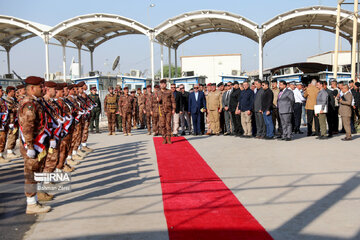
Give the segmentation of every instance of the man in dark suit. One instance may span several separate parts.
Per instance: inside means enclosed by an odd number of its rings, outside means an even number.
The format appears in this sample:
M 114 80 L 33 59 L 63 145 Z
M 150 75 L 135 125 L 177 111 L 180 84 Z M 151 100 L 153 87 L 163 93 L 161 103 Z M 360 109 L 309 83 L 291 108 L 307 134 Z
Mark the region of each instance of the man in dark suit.
M 241 116 L 235 113 L 237 109 L 239 96 L 240 96 L 241 91 L 239 87 L 239 83 L 236 81 L 234 81 L 233 86 L 232 93 L 231 91 L 230 97 L 229 110 L 231 114 L 231 123 L 233 127 L 233 131 L 232 134 L 241 137 L 239 136 L 243 135 L 244 131 L 241 124 Z
M 338 118 L 338 116 L 336 112 L 335 99 L 336 98 L 333 94 L 333 91 L 329 89 L 328 90 L 327 82 L 325 81 L 323 82 L 325 91 L 328 93 L 328 111 L 326 114 L 327 121 L 328 125 L 328 137 L 332 137 L 335 132 L 338 131 L 336 125 L 336 118 Z
M 190 114 L 188 114 L 189 110 L 188 104 L 189 100 L 189 92 L 185 91 L 185 86 L 182 84 L 179 86 L 182 98 L 182 110 L 181 108 L 182 113 L 180 116 L 181 125 L 181 129 L 182 129 L 181 135 L 186 135 L 185 128 L 186 124 L 189 132 L 190 134 L 192 130 L 192 125 L 191 121 Z
M 177 136 L 180 124 L 180 116 L 182 113 L 183 104 L 182 101 L 182 94 L 181 92 L 176 90 L 176 86 L 175 84 L 171 84 L 171 90 L 173 93 L 175 100 L 176 106 L 175 113 L 172 117 L 173 127 L 173 136 Z
M 204 112 L 200 112 L 200 128 L 201 134 L 205 134 L 205 114 Z M 205 98 L 205 84 L 199 84 L 199 92 L 202 92 L 204 95 Z M 206 99 L 205 100 L 206 102 Z
M 199 91 L 199 85 L 196 84 L 194 87 L 194 92 L 190 93 L 189 98 L 189 105 L 188 103 L 189 109 L 189 114 L 191 114 L 193 123 L 194 135 L 199 135 L 201 132 L 200 119 L 201 121 L 201 114 L 204 114 L 200 111 L 203 109 L 204 111 L 206 108 L 206 102 L 204 93 L 201 91 Z
M 292 115 L 294 111 L 293 107 L 295 102 L 294 94 L 292 90 L 287 88 L 287 85 L 285 81 L 280 81 L 279 86 L 280 91 L 278 97 L 278 106 L 280 117 L 280 121 L 282 125 L 283 134 L 282 136 L 282 140 L 291 141 L 292 125 L 291 118 L 292 120 Z

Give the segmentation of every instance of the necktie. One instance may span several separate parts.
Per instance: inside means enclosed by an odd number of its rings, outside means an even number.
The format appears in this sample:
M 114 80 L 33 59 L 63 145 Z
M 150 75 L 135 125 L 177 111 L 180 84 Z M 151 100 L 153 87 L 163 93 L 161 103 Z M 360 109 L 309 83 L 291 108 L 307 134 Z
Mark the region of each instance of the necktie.
M 282 92 L 281 90 L 278 96 L 278 98 L 279 100 L 282 94 L 283 94 L 284 90 Z

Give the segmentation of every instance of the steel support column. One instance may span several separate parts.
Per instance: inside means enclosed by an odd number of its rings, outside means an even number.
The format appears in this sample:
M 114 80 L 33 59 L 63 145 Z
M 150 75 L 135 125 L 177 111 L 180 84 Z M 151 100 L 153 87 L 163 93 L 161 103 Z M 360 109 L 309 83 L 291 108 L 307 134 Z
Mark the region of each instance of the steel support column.
M 7 58 L 7 62 L 8 74 L 12 73 L 11 72 L 10 65 L 10 48 L 6 48 Z
M 356 75 L 356 51 L 357 41 L 357 37 L 358 15 L 358 0 L 354 0 L 354 9 L 353 24 L 353 28 L 352 47 L 352 54 L 351 73 L 351 79 L 355 81 Z
M 259 48 L 258 52 L 259 50 L 259 79 L 262 80 L 263 80 L 263 40 L 262 42 L 263 33 L 262 29 L 258 29 L 259 42 L 258 44 Z
M 63 53 L 63 81 L 66 82 L 66 42 L 64 42 L 62 43 Z
M 78 67 L 79 77 L 80 78 L 82 74 L 81 71 L 81 46 L 82 45 L 78 46 L 78 65 L 79 63 Z
M 49 46 L 48 48 L 49 42 L 49 38 L 48 34 L 45 34 L 44 38 L 45 46 L 46 67 L 46 80 L 49 81 Z
M 174 73 L 176 79 L 177 76 L 178 78 L 177 69 L 177 49 L 176 47 L 174 51 L 175 63 L 175 75 Z
M 160 55 L 161 59 L 160 63 L 161 67 L 161 71 L 160 69 L 161 75 L 161 79 L 165 78 L 164 77 L 164 73 L 163 64 L 164 66 L 163 57 L 163 46 L 164 45 L 160 44 L 161 52 L 161 57 Z
M 171 70 L 171 47 L 168 47 L 168 61 L 169 67 L 168 71 L 169 75 L 168 73 L 169 77 L 170 80 L 172 76 L 170 75 L 172 75 Z
M 154 60 L 154 42 L 152 37 L 150 37 L 150 53 L 151 57 L 150 55 L 151 61 L 151 78 L 152 82 L 151 84 L 153 89 L 154 87 L 155 77 Z

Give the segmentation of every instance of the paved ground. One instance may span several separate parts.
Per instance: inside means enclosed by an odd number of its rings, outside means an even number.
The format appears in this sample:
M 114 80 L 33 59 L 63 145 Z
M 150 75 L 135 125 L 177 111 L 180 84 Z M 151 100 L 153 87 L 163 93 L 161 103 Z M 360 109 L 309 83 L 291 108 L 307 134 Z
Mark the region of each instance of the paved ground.
M 189 136 L 188 140 L 238 198 L 275 239 L 287 240 L 292 239 L 306 239 L 323 240 L 348 239 L 355 240 L 360 239 L 360 165 L 358 150 L 359 138 L 351 142 L 340 141 L 341 136 L 325 141 L 319 141 L 314 138 L 301 138 L 291 142 L 270 141 L 219 136 L 208 137 L 204 136 Z M 132 137 L 116 136 L 107 136 L 106 133 L 91 135 L 89 140 L 95 151 L 86 158 L 73 176 L 72 192 L 59 194 L 50 205 L 54 208 L 52 212 L 38 217 L 36 222 L 26 234 L 24 239 L 168 239 L 166 221 L 163 212 L 161 189 L 158 174 L 155 151 L 151 136 L 144 135 L 139 129 Z M 36 218 L 29 218 L 19 211 L 24 208 L 25 201 L 20 198 L 17 203 L 19 207 L 16 214 L 25 228 Z M 10 225 L 0 218 L 1 227 Z M 0 167 L 0 176 L 4 176 L 4 170 Z M 2 237 L 5 230 L 0 228 Z M 16 239 L 15 235 L 7 239 Z

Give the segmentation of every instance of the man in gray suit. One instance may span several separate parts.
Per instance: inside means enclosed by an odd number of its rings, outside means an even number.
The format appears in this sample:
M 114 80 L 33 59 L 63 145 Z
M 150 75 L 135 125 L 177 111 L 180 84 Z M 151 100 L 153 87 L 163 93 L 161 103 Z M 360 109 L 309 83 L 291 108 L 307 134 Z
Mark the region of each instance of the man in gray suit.
M 231 130 L 230 124 L 231 120 L 231 112 L 230 114 L 229 109 L 231 90 L 231 86 L 230 84 L 226 84 L 225 87 L 225 91 L 222 97 L 222 105 L 224 109 L 225 126 L 226 130 L 224 131 L 224 135 L 230 135 L 232 131 Z
M 256 138 L 262 139 L 265 137 L 266 133 L 265 123 L 263 117 L 263 115 L 261 111 L 262 107 L 262 98 L 264 91 L 262 87 L 262 83 L 261 80 L 258 79 L 254 81 L 254 82 L 256 89 L 254 101 L 254 109 L 256 125 L 257 132 L 256 133 Z
M 283 132 L 281 140 L 291 141 L 292 125 L 292 115 L 294 111 L 293 107 L 295 102 L 294 94 L 292 90 L 287 88 L 287 83 L 284 81 L 280 81 L 279 86 L 280 92 L 279 92 L 277 105 L 280 116 L 280 120 L 282 127 Z
M 341 116 L 344 127 L 346 133 L 346 137 L 340 140 L 347 141 L 353 140 L 352 139 L 351 134 L 351 123 L 352 109 L 352 105 L 353 97 L 350 90 L 348 85 L 344 85 L 341 90 L 343 94 L 342 95 L 339 99 L 339 105 L 340 103 L 339 112 L 340 116 Z

